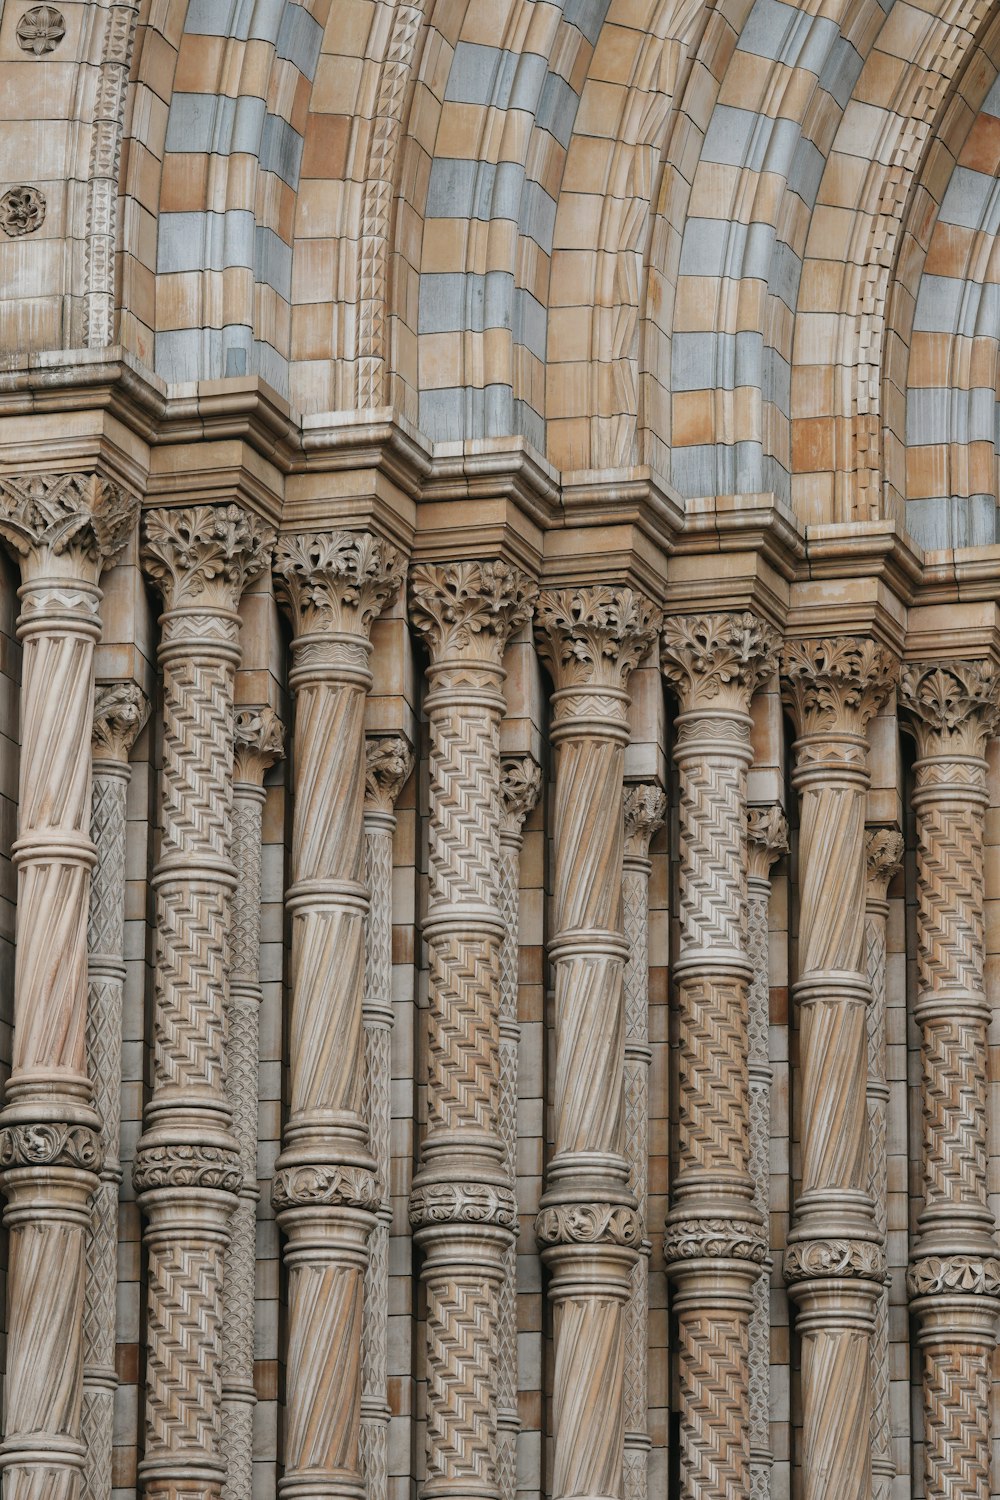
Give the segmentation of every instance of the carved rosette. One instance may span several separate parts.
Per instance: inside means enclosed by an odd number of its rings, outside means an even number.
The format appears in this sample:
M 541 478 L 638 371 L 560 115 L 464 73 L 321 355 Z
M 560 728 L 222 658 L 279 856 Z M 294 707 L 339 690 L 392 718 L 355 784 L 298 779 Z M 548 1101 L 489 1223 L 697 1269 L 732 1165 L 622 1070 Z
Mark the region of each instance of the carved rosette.
M 409 1205 L 416 1239 L 425 1254 L 421 1276 L 427 1288 L 428 1422 L 426 1495 L 497 1495 L 497 1403 L 500 1288 L 516 1218 L 499 1128 L 501 914 L 499 885 L 501 793 L 499 726 L 504 711 L 502 657 L 509 638 L 528 622 L 538 589 L 520 569 L 501 561 L 420 565 L 411 577 L 411 619 L 431 654 L 425 707 L 430 727 L 429 900 L 424 932 L 429 954 L 428 1127 Z
M 905 665 L 899 695 L 918 741 L 912 801 L 917 823 L 917 995 L 913 1013 L 921 1030 L 924 1205 L 917 1222 L 908 1286 L 924 1353 L 923 1378 L 925 1485 L 928 1496 L 951 1493 L 951 1475 L 961 1471 L 966 1494 L 990 1494 L 989 1371 L 1000 1309 L 995 1224 L 988 1194 L 988 1030 L 992 1011 L 984 989 L 984 822 L 987 803 L 985 750 L 1000 728 L 1000 674 L 992 661 L 952 661 Z
M 409 742 L 401 735 L 369 735 L 366 740 L 366 772 L 364 812 L 366 881 L 369 894 L 369 910 L 366 926 L 364 1016 L 365 1044 L 365 1115 L 382 1195 L 369 1243 L 369 1259 L 364 1278 L 364 1313 L 361 1357 L 362 1379 L 360 1446 L 361 1468 L 369 1500 L 388 1500 L 388 1358 L 389 1248 L 392 1212 L 389 1194 L 391 1177 L 391 1030 L 393 1025 L 392 988 L 392 867 L 396 801 L 413 768 L 414 758 Z
M 869 781 L 867 727 L 896 684 L 895 660 L 878 644 L 862 638 L 839 637 L 789 642 L 783 652 L 782 689 L 798 726 L 794 782 L 800 794 L 799 863 L 799 974 L 792 991 L 798 1008 L 801 1064 L 802 1176 L 785 1263 L 785 1276 L 798 1307 L 797 1323 L 802 1339 L 804 1500 L 871 1492 L 871 1347 L 884 1258 L 868 1183 L 867 1014 L 871 992 L 865 960 L 865 806 Z
M 151 511 L 146 516 L 141 563 L 163 600 L 159 657 L 163 678 L 162 842 L 153 881 L 156 903 L 153 1086 L 133 1167 L 133 1184 L 147 1219 L 146 1240 L 149 1257 L 146 1449 L 139 1476 L 149 1495 L 197 1480 L 206 1496 L 219 1496 L 225 1468 L 219 1448 L 224 1261 L 243 1172 L 224 1081 L 230 910 L 236 879 L 231 848 L 234 738 L 233 682 L 240 657 L 237 612 L 243 590 L 267 565 L 274 536 L 257 517 L 234 504 Z
M 655 604 L 629 588 L 594 587 L 543 592 L 538 609 L 538 643 L 554 679 L 552 740 L 557 754 L 554 824 L 554 936 L 549 947 L 555 997 L 554 1153 L 550 1161 L 536 1231 L 551 1278 L 556 1347 L 553 1396 L 555 1439 L 553 1495 L 621 1495 L 623 1481 L 624 1433 L 625 1307 L 642 1236 L 625 1156 L 623 1090 L 625 1051 L 624 967 L 629 952 L 623 929 L 624 824 L 622 802 L 630 675 L 655 642 L 661 619 Z M 592 1419 L 596 1409 L 608 1414 L 600 1424 Z
M 22 583 L 17 635 L 22 644 L 18 826 L 13 852 L 17 881 L 13 1059 L 0 1126 L 0 1165 L 7 1202 L 4 1220 L 11 1233 L 8 1280 L 5 1439 L 0 1455 L 5 1493 L 20 1500 L 43 1493 L 58 1500 L 75 1495 L 84 1461 L 81 1425 L 86 1243 L 102 1157 L 97 1114 L 87 1067 L 87 934 L 91 873 L 97 856 L 91 834 L 91 732 L 93 720 L 93 649 L 102 627 L 98 614 L 100 573 L 125 544 L 138 516 L 138 499 L 97 473 L 12 475 L 0 478 L 0 535 L 20 566 Z
M 284 1234 L 289 1286 L 288 1418 L 283 1497 L 361 1496 L 360 1428 L 363 1286 L 368 1241 L 382 1197 L 365 1114 L 365 920 L 369 905 L 364 866 L 365 704 L 370 684 L 371 625 L 398 593 L 406 568 L 397 550 L 372 532 L 338 531 L 281 536 L 275 552 L 275 585 L 293 625 L 291 684 L 295 692 L 295 803 L 292 842 L 292 883 L 285 895 L 291 922 L 290 1112 L 272 1188 L 272 1202 Z

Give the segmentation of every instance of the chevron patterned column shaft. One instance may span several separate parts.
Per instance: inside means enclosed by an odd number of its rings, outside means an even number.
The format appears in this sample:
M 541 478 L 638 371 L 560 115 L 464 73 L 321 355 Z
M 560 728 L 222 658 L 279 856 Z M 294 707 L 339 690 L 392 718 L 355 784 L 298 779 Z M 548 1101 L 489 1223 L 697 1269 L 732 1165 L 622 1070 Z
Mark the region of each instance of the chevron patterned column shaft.
M 0 1122 L 0 1167 L 7 1204 L 3 1219 L 10 1232 L 6 1317 L 8 1334 L 3 1443 L 0 1458 L 5 1500 L 78 1500 L 85 1457 L 81 1433 L 84 1327 L 85 1249 L 101 1162 L 100 1123 L 87 1070 L 87 918 L 95 849 L 90 834 L 94 646 L 101 633 L 99 582 L 104 564 L 118 553 L 135 526 L 138 501 L 93 473 L 0 478 L 0 534 L 21 566 L 17 635 L 22 645 L 18 825 L 13 851 L 17 882 L 13 1060 Z
M 865 885 L 865 807 L 869 783 L 867 727 L 893 688 L 896 664 L 880 647 L 865 639 L 841 638 L 789 642 L 783 653 L 783 690 L 798 727 L 794 781 L 800 795 L 798 976 L 792 989 L 798 1013 L 801 1078 L 801 1184 L 784 1261 L 784 1275 L 798 1308 L 796 1321 L 802 1341 L 802 1383 L 804 1500 L 871 1500 L 871 1349 L 877 1300 L 885 1275 L 885 1254 L 869 1193 L 866 1017 L 871 995 L 864 955 Z
M 985 754 L 987 741 L 1000 730 L 1000 675 L 992 662 L 953 661 L 906 665 L 901 680 L 901 703 L 911 717 L 918 747 L 912 803 L 917 819 L 917 996 L 913 1014 L 921 1030 L 924 1200 L 912 1253 L 907 1286 L 923 1352 L 924 1484 L 927 1500 L 987 1500 L 991 1493 L 990 1368 L 1000 1310 L 1000 1260 L 988 1190 L 988 1030 L 992 1011 L 984 989 L 984 818 L 988 803 Z
M 756 687 L 775 672 L 777 635 L 751 613 L 679 617 L 666 623 L 662 640 L 662 668 L 679 701 L 674 754 L 680 786 L 680 946 L 674 970 L 680 1016 L 678 1166 L 666 1228 L 665 1257 L 674 1284 L 680 1348 L 681 1492 L 686 1500 L 724 1500 L 750 1491 L 749 1329 L 753 1290 L 766 1256 L 766 1243 L 750 1170 L 747 999 L 752 970 L 747 947 L 746 787 L 751 760 L 749 704 Z
M 273 535 L 239 506 L 148 512 L 142 556 L 145 572 L 164 598 L 158 658 L 163 676 L 162 842 L 153 880 L 156 905 L 153 1088 L 134 1162 L 133 1183 L 147 1219 L 146 1242 L 149 1257 L 146 1446 L 138 1474 L 148 1500 L 188 1500 L 219 1495 L 224 1474 L 220 1446 L 224 1256 L 242 1174 L 223 1075 L 230 905 L 236 877 L 231 858 L 231 841 L 235 672 L 240 659 L 237 610 L 244 588 L 267 564 Z

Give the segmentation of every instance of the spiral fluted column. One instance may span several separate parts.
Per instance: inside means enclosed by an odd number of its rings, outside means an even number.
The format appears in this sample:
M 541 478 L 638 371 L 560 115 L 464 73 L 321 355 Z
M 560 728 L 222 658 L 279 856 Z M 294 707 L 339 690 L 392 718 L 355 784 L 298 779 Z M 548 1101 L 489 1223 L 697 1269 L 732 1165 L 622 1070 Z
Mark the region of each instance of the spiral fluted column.
M 146 575 L 163 597 L 158 657 L 163 676 L 162 842 L 153 880 L 156 906 L 153 1086 L 133 1167 L 133 1184 L 147 1220 L 148 1296 L 145 1453 L 138 1472 L 147 1500 L 207 1500 L 221 1493 L 223 1470 L 219 1441 L 222 1387 L 221 1337 L 225 1251 L 241 1178 L 238 1149 L 223 1078 L 230 905 L 237 877 L 231 859 L 234 681 L 240 658 L 238 605 L 246 585 L 266 568 L 273 536 L 256 517 L 233 504 L 147 512 L 142 559 Z
M 502 562 L 460 562 L 413 568 L 410 618 L 431 653 L 425 707 L 430 729 L 429 900 L 424 932 L 429 954 L 428 1127 L 411 1195 L 410 1216 L 424 1259 L 421 1274 L 427 1292 L 427 1473 L 423 1496 L 497 1497 L 497 1439 L 498 1305 L 506 1255 L 516 1224 L 514 1195 L 507 1178 L 498 1115 L 501 914 L 500 909 L 500 721 L 504 712 L 502 656 L 510 635 L 528 622 L 537 589 L 523 572 Z
M 262 816 L 265 799 L 264 774 L 283 755 L 283 728 L 275 712 L 266 707 L 238 709 L 235 716 L 232 827 L 232 858 L 237 878 L 232 907 L 226 1049 L 226 1085 L 239 1152 L 241 1183 L 230 1227 L 231 1239 L 226 1252 L 223 1293 L 221 1446 L 225 1469 L 223 1500 L 251 1500 L 253 1485 L 253 1412 L 255 1404 L 254 1369 L 258 1107 L 262 854 Z
M 648 1428 L 648 1286 L 650 1243 L 648 1237 L 649 1089 L 650 1062 L 648 916 L 651 838 L 664 822 L 666 797 L 656 784 L 637 784 L 626 787 L 624 798 L 625 839 L 622 883 L 624 928 L 628 951 L 624 973 L 625 1034 L 624 1069 L 624 1149 L 637 1206 L 642 1237 L 631 1273 L 629 1294 L 625 1312 L 625 1419 L 623 1500 L 646 1500 L 648 1460 L 651 1444 Z
M 771 867 L 788 849 L 788 826 L 780 806 L 752 807 L 748 813 L 748 951 L 751 967 L 748 1008 L 749 1155 L 754 1207 L 760 1216 L 768 1243 L 772 1071 L 769 1058 L 770 993 L 768 909 L 771 885 Z M 770 1500 L 773 1457 L 770 1434 L 770 1287 L 771 1257 L 766 1258 L 753 1286 L 749 1336 L 749 1392 L 750 1500 Z
M 652 602 L 629 588 L 596 587 L 543 592 L 538 607 L 538 643 L 554 677 L 552 741 L 557 757 L 554 826 L 554 936 L 549 944 L 555 999 L 554 1153 L 549 1163 L 535 1232 L 550 1274 L 549 1293 L 554 1312 L 555 1364 L 553 1384 L 554 1465 L 552 1486 L 555 1500 L 586 1496 L 613 1500 L 623 1492 L 625 1309 L 642 1234 L 624 1152 L 623 1105 L 625 1022 L 623 978 L 628 949 L 623 930 L 623 770 L 628 737 L 629 676 L 655 640 L 661 617 Z
M 369 1258 L 364 1277 L 364 1308 L 361 1359 L 362 1380 L 360 1442 L 361 1468 L 369 1500 L 387 1500 L 388 1470 L 388 1363 L 389 1243 L 392 1220 L 391 1191 L 391 1034 L 394 1018 L 392 1002 L 392 875 L 396 801 L 414 766 L 410 744 L 400 735 L 369 735 L 366 741 L 366 773 L 364 814 L 366 883 L 370 902 L 366 928 L 364 1009 L 365 1055 L 365 1115 L 381 1193 L 375 1224 L 369 1240 Z
M 794 783 L 800 795 L 798 976 L 792 989 L 799 1020 L 801 1139 L 801 1182 L 784 1261 L 784 1275 L 797 1309 L 796 1325 L 801 1339 L 803 1500 L 871 1500 L 871 1348 L 877 1299 L 885 1274 L 885 1260 L 868 1186 L 867 1057 L 866 1015 L 871 995 L 865 962 L 865 809 L 869 783 L 867 727 L 895 684 L 896 664 L 883 648 L 864 638 L 838 637 L 790 642 L 782 653 L 783 692 L 797 723 Z
M 101 1124 L 102 1163 L 87 1246 L 87 1273 L 84 1315 L 84 1375 L 82 1429 L 86 1453 L 83 1489 L 85 1500 L 111 1500 L 114 1403 L 117 1378 L 115 1365 L 119 1188 L 122 1176 L 120 1157 L 126 874 L 127 791 L 130 778 L 129 753 L 149 714 L 149 703 L 134 681 L 103 683 L 96 689 L 93 730 L 93 781 L 91 833 L 98 856 L 91 884 L 88 941 L 87 1058 Z
M 751 756 L 749 706 L 754 690 L 775 671 L 777 636 L 752 613 L 680 617 L 666 622 L 662 640 L 661 667 L 678 700 L 674 756 L 680 787 L 679 953 L 673 969 L 680 1015 L 678 1164 L 664 1245 L 665 1258 L 675 1289 L 674 1306 L 679 1326 L 681 1491 L 686 1500 L 722 1500 L 748 1493 L 750 1475 L 749 1330 L 753 1288 L 766 1256 L 763 1219 L 755 1203 L 749 1156 L 749 1107 L 747 999 L 752 970 L 747 948 L 746 789 Z
M 288 1278 L 287 1429 L 284 1476 L 278 1487 L 283 1500 L 364 1496 L 359 1454 L 363 1285 L 370 1235 L 381 1196 L 364 1113 L 364 1024 L 365 918 L 369 907 L 364 868 L 365 704 L 370 685 L 371 625 L 399 590 L 404 570 L 396 549 L 366 531 L 281 536 L 275 555 L 275 585 L 294 626 L 289 683 L 296 700 L 294 735 L 295 799 L 290 886 L 285 897 L 291 924 L 290 1110 L 271 1195 L 284 1234 Z
M 913 724 L 918 752 L 912 801 L 917 823 L 917 995 L 913 1015 L 921 1031 L 924 1201 L 911 1254 L 908 1289 L 923 1356 L 924 1492 L 928 1500 L 987 1500 L 991 1493 L 990 1370 L 1000 1308 L 1000 1260 L 988 1190 L 988 1030 L 992 1010 L 984 988 L 984 819 L 988 801 L 985 754 L 987 741 L 1000 730 L 1000 675 L 992 662 L 956 661 L 907 665 L 902 672 L 900 699 Z
M 7 1204 L 3 1219 L 10 1231 L 4 1439 L 0 1452 L 4 1500 L 77 1500 L 85 1458 L 81 1429 L 86 1242 L 101 1160 L 99 1129 L 86 1057 L 88 904 L 95 849 L 90 834 L 94 646 L 101 633 L 99 581 L 103 567 L 120 551 L 137 521 L 138 501 L 98 475 L 81 473 L 0 478 L 0 534 L 22 569 L 17 633 L 23 649 L 20 707 L 21 738 L 17 837 L 13 850 L 17 881 L 13 1064 L 0 1121 L 0 1167 Z

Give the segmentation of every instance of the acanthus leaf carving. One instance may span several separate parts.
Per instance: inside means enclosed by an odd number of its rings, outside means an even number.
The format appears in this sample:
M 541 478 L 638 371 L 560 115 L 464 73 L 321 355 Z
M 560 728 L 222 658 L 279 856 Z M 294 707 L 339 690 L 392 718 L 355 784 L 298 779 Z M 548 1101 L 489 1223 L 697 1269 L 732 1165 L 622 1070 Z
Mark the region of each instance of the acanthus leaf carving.
M 99 1132 L 89 1126 L 55 1122 L 9 1125 L 0 1129 L 0 1170 L 45 1166 L 74 1168 L 96 1173 L 100 1171 L 103 1161 Z
M 139 498 L 99 473 L 83 472 L 63 474 L 32 474 L 0 477 L 0 533 L 14 553 L 24 559 L 36 551 L 60 556 L 72 552 L 98 570 L 122 550 L 138 519 Z
M 778 804 L 749 807 L 747 832 L 748 848 L 748 873 L 766 881 L 769 877 L 771 866 L 789 851 L 789 832 L 787 818 Z
M 866 869 L 870 895 L 879 900 L 885 900 L 888 886 L 900 867 L 904 849 L 904 839 L 900 833 L 890 828 L 875 828 L 867 831 L 865 838 Z
M 755 690 L 773 675 L 776 667 L 779 639 L 777 632 L 752 612 L 670 617 L 665 623 L 661 640 L 661 669 L 678 697 L 683 711 L 706 705 L 727 706 L 746 712 Z
M 995 663 L 989 660 L 950 660 L 946 662 L 904 664 L 899 683 L 900 703 L 911 718 L 921 758 L 942 754 L 984 756 L 987 742 L 1000 731 L 1000 674 Z
M 235 611 L 246 586 L 266 569 L 274 541 L 274 531 L 257 516 L 234 503 L 148 511 L 145 517 L 142 562 L 146 574 L 162 595 L 166 611 L 194 607 Z
M 212 1189 L 233 1194 L 239 1192 L 243 1179 L 238 1150 L 198 1144 L 169 1143 L 161 1145 L 140 1145 L 134 1157 L 132 1179 L 135 1192 L 139 1194 L 159 1189 L 188 1188 Z
M 500 798 L 500 822 L 501 832 L 514 836 L 519 836 L 524 822 L 537 803 L 541 794 L 541 768 L 531 755 L 501 757 Z
M 886 1276 L 885 1249 L 880 1243 L 866 1240 L 844 1238 L 805 1240 L 789 1245 L 784 1254 L 784 1279 L 788 1285 L 810 1280 L 830 1278 L 859 1278 L 883 1283 Z
M 650 841 L 665 820 L 667 798 L 662 789 L 654 783 L 637 783 L 626 786 L 624 794 L 625 846 L 625 858 L 648 859 Z
M 664 1240 L 664 1256 L 667 1266 L 701 1258 L 742 1260 L 761 1266 L 766 1261 L 768 1252 L 761 1223 L 756 1220 L 744 1220 L 726 1217 L 707 1218 L 693 1217 L 668 1220 Z
M 488 1224 L 512 1230 L 518 1225 L 516 1203 L 512 1189 L 491 1184 L 442 1182 L 425 1184 L 414 1189 L 411 1195 L 409 1211 L 410 1222 L 415 1227 L 461 1223 Z
M 523 570 L 502 560 L 486 561 L 461 561 L 444 564 L 421 564 L 413 568 L 410 581 L 411 623 L 426 640 L 433 662 L 466 657 L 474 661 L 499 666 L 507 641 L 529 621 L 538 593 L 537 586 Z
M 296 1208 L 320 1205 L 351 1207 L 375 1212 L 381 1204 L 381 1187 L 375 1174 L 363 1168 L 336 1164 L 305 1164 L 278 1169 L 274 1176 L 272 1186 L 272 1205 L 277 1213 Z
M 238 708 L 236 712 L 234 726 L 234 781 L 262 785 L 265 772 L 284 755 L 284 727 L 278 715 L 268 706 Z
M 150 711 L 150 701 L 135 682 L 125 680 L 97 684 L 95 691 L 94 719 L 92 735 L 93 759 L 127 763 L 133 744 L 147 721 Z
M 661 611 L 650 599 L 633 589 L 596 585 L 586 588 L 543 591 L 536 610 L 539 654 L 550 666 L 557 689 L 574 688 L 625 690 L 631 673 L 653 645 L 661 625 Z
M 326 532 L 293 533 L 280 536 L 275 549 L 274 566 L 276 594 L 289 613 L 296 637 L 323 632 L 340 632 L 367 637 L 372 624 L 397 594 L 405 575 L 405 563 L 397 549 L 377 535 L 366 531 L 335 530 Z
M 366 736 L 365 748 L 366 762 L 365 788 L 366 804 L 379 811 L 391 814 L 401 791 L 413 770 L 414 760 L 412 748 L 403 735 L 373 735 Z
M 637 1210 L 628 1205 L 609 1203 L 589 1203 L 579 1202 L 553 1205 L 542 1210 L 536 1217 L 535 1230 L 538 1243 L 543 1246 L 603 1243 L 637 1248 L 642 1242 L 642 1224 Z
M 898 663 L 888 650 L 871 639 L 857 637 L 826 637 L 788 641 L 782 649 L 782 698 L 794 713 L 799 734 L 804 735 L 828 732 L 864 734 L 870 721 L 887 700 L 898 679 Z

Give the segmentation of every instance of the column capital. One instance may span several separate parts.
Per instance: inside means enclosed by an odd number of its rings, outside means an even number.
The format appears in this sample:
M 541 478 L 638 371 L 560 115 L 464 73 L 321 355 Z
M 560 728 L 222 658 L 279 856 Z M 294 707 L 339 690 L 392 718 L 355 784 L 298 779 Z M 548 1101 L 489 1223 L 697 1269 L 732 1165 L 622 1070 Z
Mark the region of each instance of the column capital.
M 443 564 L 419 564 L 411 573 L 411 624 L 425 639 L 433 663 L 461 658 L 499 667 L 507 642 L 529 619 L 538 595 L 537 584 L 522 570 L 501 560 L 484 562 L 462 561 Z
M 661 642 L 661 669 L 677 697 L 683 712 L 711 708 L 747 713 L 755 690 L 775 672 L 780 641 L 777 632 L 753 613 L 749 612 L 675 616 L 665 621 Z
M 664 791 L 654 783 L 639 783 L 626 786 L 624 792 L 625 860 L 648 860 L 650 840 L 664 822 L 667 800 Z
M 762 805 L 748 808 L 747 838 L 748 842 L 748 875 L 765 881 L 769 879 L 772 865 L 789 851 L 789 833 L 787 819 L 779 804 Z
M 902 668 L 899 685 L 900 703 L 912 722 L 920 757 L 947 755 L 984 757 L 987 741 L 1000 730 L 1000 672 L 992 660 L 952 660 L 947 662 L 906 663 Z
M 866 870 L 869 900 L 882 902 L 886 900 L 888 886 L 900 867 L 904 849 L 904 839 L 900 833 L 890 828 L 873 828 L 866 831 L 865 842 Z
M 662 623 L 661 611 L 648 597 L 630 588 L 598 585 L 576 589 L 544 590 L 536 610 L 538 651 L 550 668 L 556 688 L 555 714 L 557 721 L 571 718 L 624 721 L 627 705 L 627 684 L 632 672 L 653 644 Z
M 841 636 L 788 641 L 783 648 L 781 664 L 783 700 L 793 713 L 800 736 L 816 734 L 852 734 L 863 736 L 870 721 L 884 704 L 897 681 L 898 663 L 888 650 L 872 640 L 860 637 Z
M 405 577 L 405 562 L 396 548 L 370 531 L 335 530 L 331 531 L 294 533 L 280 536 L 275 549 L 274 570 L 277 596 L 291 617 L 295 637 L 317 634 L 352 634 L 368 639 L 372 624 L 395 596 Z
M 129 680 L 97 683 L 94 696 L 94 719 L 92 733 L 92 751 L 94 760 L 127 764 L 133 744 L 147 721 L 150 711 L 150 702 L 137 684 Z
M 0 535 L 21 563 L 24 576 L 52 571 L 54 560 L 62 558 L 75 564 L 75 570 L 96 582 L 104 565 L 119 555 L 135 525 L 139 514 L 139 498 L 118 484 L 93 471 L 64 474 L 38 473 L 0 477 Z M 57 570 L 65 575 L 65 564 Z
M 246 586 L 266 568 L 274 537 L 273 530 L 256 515 L 233 503 L 147 511 L 144 521 L 144 538 L 140 558 L 146 575 L 162 596 L 165 611 L 194 610 L 209 612 L 235 612 Z
M 500 800 L 500 833 L 516 839 L 520 837 L 524 822 L 537 803 L 541 793 L 541 768 L 532 756 L 507 755 L 501 757 Z
M 414 754 L 408 741 L 402 734 L 369 734 L 365 742 L 366 769 L 365 780 L 365 805 L 368 810 L 391 815 L 399 795 L 414 767 Z
M 234 781 L 262 786 L 265 772 L 284 756 L 284 727 L 278 715 L 268 706 L 256 707 L 241 707 L 236 710 L 234 725 Z

